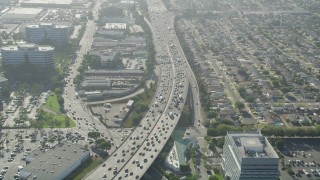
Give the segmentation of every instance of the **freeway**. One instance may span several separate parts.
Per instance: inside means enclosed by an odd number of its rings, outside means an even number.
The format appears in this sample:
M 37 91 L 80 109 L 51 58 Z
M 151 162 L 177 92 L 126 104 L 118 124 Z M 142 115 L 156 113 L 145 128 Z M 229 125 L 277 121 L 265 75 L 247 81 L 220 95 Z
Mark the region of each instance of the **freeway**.
M 198 88 L 194 75 L 184 55 L 179 43 L 176 35 L 173 29 L 174 15 L 167 10 L 160 0 L 151 0 L 147 2 L 149 7 L 149 14 L 151 18 L 151 29 L 153 33 L 154 44 L 156 52 L 156 59 L 160 67 L 160 73 L 157 90 L 156 94 L 149 107 L 149 111 L 141 121 L 139 126 L 135 128 L 131 134 L 105 162 L 85 179 L 140 179 L 148 168 L 152 163 L 166 143 L 177 124 L 187 96 L 190 85 L 189 80 L 193 89 L 193 95 L 198 95 L 194 99 L 194 103 L 199 103 Z M 200 104 L 195 115 L 200 118 Z

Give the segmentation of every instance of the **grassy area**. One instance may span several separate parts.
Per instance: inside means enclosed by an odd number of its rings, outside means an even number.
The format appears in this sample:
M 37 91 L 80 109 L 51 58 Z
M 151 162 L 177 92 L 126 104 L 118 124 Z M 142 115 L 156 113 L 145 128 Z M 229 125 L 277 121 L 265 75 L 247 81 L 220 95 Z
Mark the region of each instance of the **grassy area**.
M 301 102 L 303 103 L 296 103 L 296 105 L 304 108 L 309 108 L 309 104 L 307 103 Z
M 259 123 L 258 128 L 261 129 L 266 126 L 266 123 Z
M 39 116 L 39 119 L 34 123 L 36 123 L 36 127 L 41 128 L 50 128 L 48 127 L 55 128 L 68 128 L 75 127 L 76 125 L 74 121 L 70 119 L 67 115 L 58 114 L 54 114 L 47 112 L 42 112 L 41 116 Z
M 218 178 L 220 180 L 224 180 L 224 179 L 221 173 L 220 172 L 215 174 Z
M 150 88 L 145 91 L 144 93 L 134 97 L 133 99 L 135 102 L 133 106 L 133 108 L 127 117 L 124 121 L 122 125 L 124 126 L 122 127 L 128 128 L 132 127 L 138 124 L 143 117 L 145 113 L 145 111 L 142 111 L 141 106 L 141 105 L 146 106 L 148 106 L 151 102 L 153 96 L 156 91 L 156 88 L 157 86 L 155 82 L 154 84 L 152 84 Z M 147 108 L 146 110 L 148 110 Z
M 98 158 L 93 157 L 93 158 L 90 159 L 85 163 L 78 168 L 69 176 L 65 179 L 81 180 L 82 179 L 90 172 L 98 166 L 103 163 L 104 160 L 103 159 L 98 157 Z
M 57 95 L 55 94 L 53 94 L 49 96 L 45 105 L 45 107 L 46 107 L 51 110 L 57 113 L 60 113 L 60 106 L 57 99 Z

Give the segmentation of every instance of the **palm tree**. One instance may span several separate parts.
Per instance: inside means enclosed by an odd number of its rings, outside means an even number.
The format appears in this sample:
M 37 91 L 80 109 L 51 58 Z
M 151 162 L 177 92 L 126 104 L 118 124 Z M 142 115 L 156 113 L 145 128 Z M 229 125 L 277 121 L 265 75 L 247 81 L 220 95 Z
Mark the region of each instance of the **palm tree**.
M 6 144 L 8 144 L 9 143 L 8 138 L 9 132 L 6 132 L 5 134 Z M 5 146 L 7 147 L 6 151 L 9 152 L 8 145 Z
M 0 157 L 4 158 L 2 157 L 4 157 L 3 153 L 4 145 L 4 140 L 3 140 L 1 141 L 0 142 Z
M 4 144 L 4 140 L 0 141 L 0 150 L 1 150 L 5 147 L 3 146 Z
M 20 133 L 16 133 L 18 134 L 15 134 L 14 138 L 15 136 L 15 139 L 19 139 Z

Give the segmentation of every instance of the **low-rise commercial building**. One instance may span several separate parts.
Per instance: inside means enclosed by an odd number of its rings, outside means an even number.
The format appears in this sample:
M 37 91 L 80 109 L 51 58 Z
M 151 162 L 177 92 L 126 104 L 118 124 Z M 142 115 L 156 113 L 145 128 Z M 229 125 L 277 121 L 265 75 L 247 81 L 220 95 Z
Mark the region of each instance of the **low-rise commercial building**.
M 108 67 L 113 60 L 114 60 L 115 56 L 118 52 L 114 52 L 110 50 L 103 50 L 99 51 L 90 51 L 89 54 L 92 55 L 100 57 L 101 68 L 102 67 Z
M 88 0 L 22 0 L 20 3 L 21 6 L 32 7 L 41 7 L 58 8 L 71 8 L 74 6 L 78 7 L 82 7 L 84 4 L 88 3 Z
M 86 79 L 88 80 L 84 80 L 84 82 L 82 84 L 82 89 L 89 90 L 107 90 L 112 88 L 112 81 L 109 79 Z
M 146 42 L 145 38 L 139 37 L 129 37 L 122 40 L 116 40 L 105 38 L 100 37 L 96 37 L 95 39 L 94 37 L 93 45 L 92 45 L 95 50 L 111 49 L 117 51 L 121 51 L 130 52 L 143 49 L 146 48 Z
M 83 73 L 87 76 L 116 76 L 120 77 L 129 76 L 133 76 L 137 77 L 139 76 L 143 76 L 144 72 L 144 71 L 136 69 L 126 69 L 122 70 L 88 70 Z
M 43 11 L 43 9 L 39 8 L 27 8 L 15 7 L 17 8 L 13 8 L 8 11 L 1 17 L 2 21 L 10 23 L 15 22 L 20 22 L 31 21 L 37 18 Z
M 65 142 L 60 144 L 59 144 L 54 147 L 47 152 L 36 150 L 30 153 L 26 158 L 27 165 L 21 169 L 19 174 L 21 180 L 32 179 L 60 180 L 66 178 L 69 174 L 82 164 L 87 161 L 90 157 L 89 150 L 84 148 L 79 145 Z
M 242 133 L 228 133 L 225 138 L 225 143 L 223 147 L 223 155 L 222 162 L 223 168 L 225 172 L 225 176 L 230 178 L 230 180 L 258 180 L 276 180 L 279 178 L 278 165 L 279 158 L 273 148 L 270 144 L 267 139 L 258 132 L 246 133 Z

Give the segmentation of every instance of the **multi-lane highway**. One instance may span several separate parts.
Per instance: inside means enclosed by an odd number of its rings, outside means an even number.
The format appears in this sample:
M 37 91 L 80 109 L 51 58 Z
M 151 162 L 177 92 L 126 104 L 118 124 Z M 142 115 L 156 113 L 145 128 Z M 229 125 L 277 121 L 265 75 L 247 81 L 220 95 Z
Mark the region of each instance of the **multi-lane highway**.
M 199 103 L 198 92 L 198 87 L 195 78 L 191 69 L 187 62 L 174 31 L 173 25 L 174 15 L 167 11 L 165 7 L 160 0 L 148 0 L 149 12 L 151 20 L 150 24 L 152 29 L 157 61 L 160 65 L 160 73 L 156 95 L 149 107 L 149 111 L 141 121 L 140 125 L 134 129 L 131 134 L 106 161 L 106 162 L 89 175 L 86 179 L 140 179 L 145 172 L 152 163 L 165 144 L 177 124 L 188 93 L 189 87 L 192 87 L 193 95 L 196 95 L 194 99 L 195 105 L 197 108 Z M 200 119 L 200 105 L 195 115 Z

